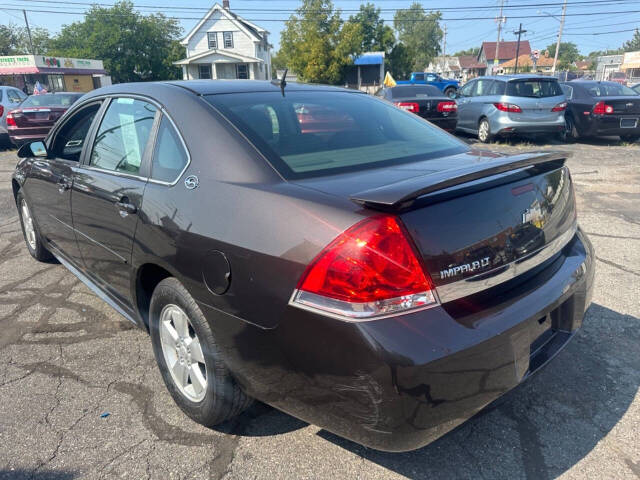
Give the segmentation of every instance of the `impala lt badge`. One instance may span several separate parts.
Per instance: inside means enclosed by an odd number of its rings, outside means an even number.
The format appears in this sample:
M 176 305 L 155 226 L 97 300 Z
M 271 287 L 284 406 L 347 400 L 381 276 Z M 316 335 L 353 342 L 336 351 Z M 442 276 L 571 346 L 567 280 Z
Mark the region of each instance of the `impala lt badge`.
M 481 259 L 470 263 L 453 266 L 449 269 L 440 271 L 440 278 L 447 278 L 451 277 L 467 272 L 473 272 L 483 268 L 489 266 L 490 262 L 490 257 L 485 257 Z

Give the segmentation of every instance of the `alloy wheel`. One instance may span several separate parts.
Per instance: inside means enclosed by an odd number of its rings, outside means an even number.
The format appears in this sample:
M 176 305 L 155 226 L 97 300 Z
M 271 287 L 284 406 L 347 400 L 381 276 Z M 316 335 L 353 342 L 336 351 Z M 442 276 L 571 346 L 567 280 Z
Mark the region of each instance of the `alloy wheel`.
M 199 402 L 204 399 L 207 387 L 207 377 L 205 361 L 200 341 L 187 315 L 181 308 L 174 304 L 168 304 L 161 310 L 159 326 L 161 345 L 167 367 L 175 384 L 183 395 L 188 399 L 194 402 Z
M 488 141 L 489 135 L 489 125 L 487 121 L 483 119 L 480 124 L 479 126 L 478 135 L 479 140 L 484 143 Z
M 33 219 L 31 215 L 26 201 L 23 198 L 21 202 L 22 220 L 26 239 L 28 243 L 32 250 L 36 250 L 37 246 L 36 234 L 33 223 Z

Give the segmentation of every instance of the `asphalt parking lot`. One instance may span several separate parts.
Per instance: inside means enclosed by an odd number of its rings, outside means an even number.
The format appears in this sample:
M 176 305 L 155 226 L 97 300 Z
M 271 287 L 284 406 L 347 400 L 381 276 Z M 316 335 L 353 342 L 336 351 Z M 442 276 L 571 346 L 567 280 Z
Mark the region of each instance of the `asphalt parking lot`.
M 77 478 L 242 478 L 349 478 L 461 478 L 518 479 L 575 478 L 640 479 L 640 145 L 623 145 L 609 139 L 571 145 L 552 145 L 523 142 L 488 146 L 496 150 L 559 149 L 574 152 L 569 164 L 577 193 L 580 222 L 597 250 L 597 272 L 594 298 L 579 335 L 547 368 L 507 395 L 504 401 L 426 447 L 410 453 L 388 454 L 364 448 L 259 403 L 235 421 L 212 431 L 193 423 L 173 404 L 156 367 L 149 338 L 108 307 L 60 264 L 39 264 L 29 256 L 22 237 L 9 180 L 16 160 L 15 151 L 0 151 L 0 479 L 39 478 L 62 480 Z

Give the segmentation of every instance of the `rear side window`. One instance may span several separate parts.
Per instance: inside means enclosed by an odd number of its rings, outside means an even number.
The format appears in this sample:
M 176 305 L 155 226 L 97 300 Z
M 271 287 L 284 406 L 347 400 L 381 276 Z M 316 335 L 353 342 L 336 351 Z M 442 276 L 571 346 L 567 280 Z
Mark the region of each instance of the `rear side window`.
M 505 82 L 499 81 L 494 81 L 490 89 L 488 94 L 491 95 L 504 95 L 506 90 L 506 86 Z
M 614 83 L 606 83 L 595 83 L 586 85 L 587 90 L 591 96 L 595 97 L 604 96 L 636 96 L 637 94 L 634 90 L 630 88 L 620 84 Z
M 117 98 L 111 102 L 103 118 L 97 133 L 90 159 L 90 165 L 107 170 L 138 175 L 144 152 L 147 145 L 157 109 L 150 103 L 130 98 Z
M 519 80 L 508 82 L 505 95 L 519 97 L 528 97 L 539 98 L 559 96 L 564 95 L 557 80 L 537 79 L 529 79 L 527 80 Z
M 366 95 L 351 93 L 313 90 L 309 91 L 290 91 L 283 96 L 280 92 L 265 92 L 211 95 L 205 97 L 247 136 L 285 178 L 302 178 L 346 171 L 356 171 L 429 159 L 439 156 L 467 151 L 468 147 L 463 143 L 441 131 L 414 114 L 407 113 L 388 103 L 379 101 Z
M 169 183 L 176 181 L 188 162 L 188 155 L 178 134 L 171 122 L 166 116 L 163 116 L 158 131 L 155 149 L 152 161 L 152 169 L 151 176 L 153 179 Z
M 573 89 L 571 86 L 565 85 L 564 84 L 560 86 L 567 99 L 572 99 L 573 97 Z

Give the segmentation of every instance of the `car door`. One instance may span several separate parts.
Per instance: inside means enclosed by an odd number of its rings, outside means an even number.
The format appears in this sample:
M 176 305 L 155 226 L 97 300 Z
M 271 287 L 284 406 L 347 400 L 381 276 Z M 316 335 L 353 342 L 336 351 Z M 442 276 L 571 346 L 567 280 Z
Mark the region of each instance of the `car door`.
M 102 102 L 96 101 L 82 106 L 67 117 L 47 141 L 47 158 L 38 157 L 32 161 L 30 175 L 24 187 L 27 196 L 32 206 L 31 210 L 41 234 L 55 249 L 69 260 L 81 265 L 82 261 L 76 240 L 71 213 L 71 198 L 74 173 L 78 168 L 82 152 L 86 147 L 87 139 Z
M 478 129 L 480 118 L 482 116 L 484 107 L 489 101 L 491 88 L 494 82 L 492 79 L 488 79 L 478 79 L 468 106 L 468 112 L 469 128 L 474 130 Z
M 464 85 L 459 91 L 456 100 L 458 107 L 457 115 L 458 119 L 457 127 L 461 128 L 476 128 L 470 126 L 471 124 L 470 115 L 471 107 L 470 103 L 477 80 L 473 80 Z
M 130 286 L 132 245 L 138 220 L 137 213 L 140 208 L 148 176 L 151 135 L 159 110 L 152 102 L 143 99 L 123 96 L 110 99 L 92 136 L 91 145 L 85 153 L 83 161 L 74 178 L 72 200 L 73 222 L 87 275 L 123 306 L 130 309 L 133 301 Z

